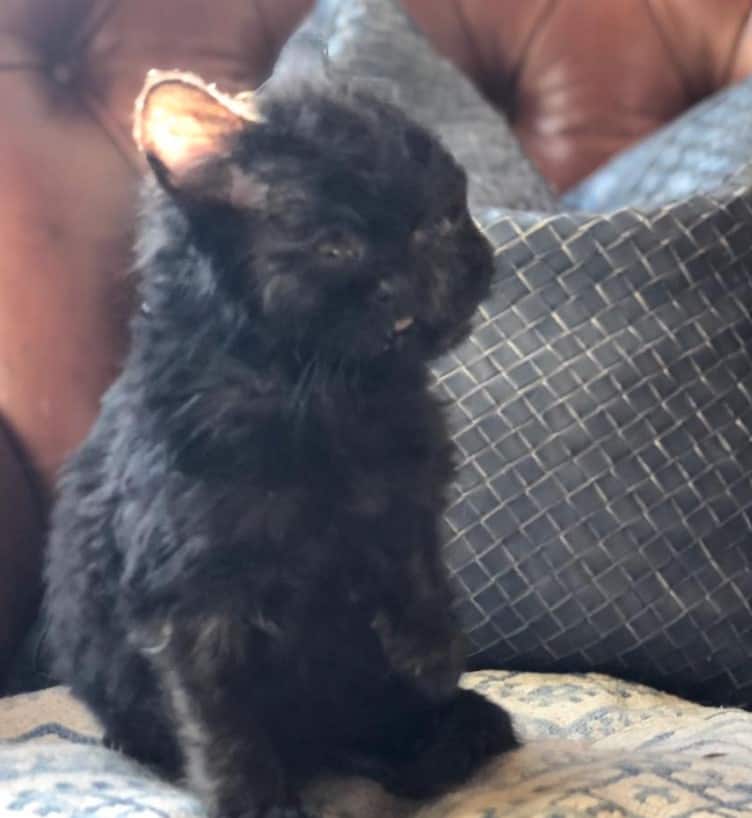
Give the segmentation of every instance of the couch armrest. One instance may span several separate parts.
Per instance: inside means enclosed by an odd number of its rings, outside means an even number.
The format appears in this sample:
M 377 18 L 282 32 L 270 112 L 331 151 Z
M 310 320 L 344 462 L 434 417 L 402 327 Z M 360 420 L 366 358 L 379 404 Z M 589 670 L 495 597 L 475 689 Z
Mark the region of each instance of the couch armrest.
M 41 509 L 42 503 L 37 489 L 32 480 L 30 470 L 21 458 L 18 447 L 7 427 L 0 418 L 0 688 L 7 673 L 11 659 L 35 613 L 41 592 L 41 569 L 44 534 Z

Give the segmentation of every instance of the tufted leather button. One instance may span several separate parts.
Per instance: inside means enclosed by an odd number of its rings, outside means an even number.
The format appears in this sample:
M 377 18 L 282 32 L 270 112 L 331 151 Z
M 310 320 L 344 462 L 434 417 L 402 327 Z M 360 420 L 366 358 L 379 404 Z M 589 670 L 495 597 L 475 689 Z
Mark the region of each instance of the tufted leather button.
M 52 67 L 51 75 L 53 80 L 59 84 L 64 85 L 69 83 L 72 77 L 72 72 L 69 66 L 63 63 L 60 63 Z

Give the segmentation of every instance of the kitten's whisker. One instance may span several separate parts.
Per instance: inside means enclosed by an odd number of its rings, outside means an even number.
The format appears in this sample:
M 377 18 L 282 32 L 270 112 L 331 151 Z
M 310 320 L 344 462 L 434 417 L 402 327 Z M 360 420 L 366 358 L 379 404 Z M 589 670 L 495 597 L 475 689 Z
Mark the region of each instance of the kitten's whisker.
M 319 378 L 318 372 L 320 362 L 319 355 L 315 354 L 308 362 L 301 373 L 291 397 L 290 406 L 293 422 L 293 426 L 296 436 L 302 427 L 309 401 L 313 390 L 313 386 Z
M 294 414 L 295 414 L 307 387 L 307 383 L 310 381 L 312 373 L 316 363 L 316 356 L 313 356 L 303 369 L 293 390 L 290 401 L 290 407 Z
M 296 389 L 297 395 L 293 407 L 293 433 L 295 438 L 299 439 L 301 431 L 304 429 L 306 412 L 313 391 L 314 385 L 319 379 L 318 371 L 319 369 L 319 356 L 315 355 L 306 367 L 302 374 Z
M 355 358 L 355 365 L 352 370 L 351 379 L 351 388 L 354 394 L 358 395 L 361 383 L 362 375 L 362 362 Z

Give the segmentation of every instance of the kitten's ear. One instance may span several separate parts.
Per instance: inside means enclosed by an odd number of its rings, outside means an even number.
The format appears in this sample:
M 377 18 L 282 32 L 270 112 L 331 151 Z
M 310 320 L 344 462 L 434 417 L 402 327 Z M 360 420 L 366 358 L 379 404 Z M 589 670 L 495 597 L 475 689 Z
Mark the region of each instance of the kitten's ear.
M 136 103 L 134 137 L 162 185 L 172 192 L 217 197 L 221 191 L 214 189 L 220 178 L 208 179 L 201 172 L 211 161 L 225 159 L 233 138 L 246 129 L 261 121 L 251 93 L 236 97 L 223 94 L 194 75 L 176 72 L 151 71 Z

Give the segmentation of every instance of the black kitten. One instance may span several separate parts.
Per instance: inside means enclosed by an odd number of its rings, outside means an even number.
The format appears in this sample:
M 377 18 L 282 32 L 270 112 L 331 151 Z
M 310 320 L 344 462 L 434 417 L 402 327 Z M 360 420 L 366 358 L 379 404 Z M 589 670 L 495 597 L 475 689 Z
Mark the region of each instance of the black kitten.
M 452 452 L 440 407 L 428 391 L 427 362 L 464 337 L 475 309 L 488 290 L 492 267 L 490 249 L 468 216 L 464 174 L 435 140 L 389 105 L 347 91 L 274 96 L 258 103 L 225 97 L 188 76 L 160 75 L 148 84 L 137 112 L 137 137 L 155 173 L 146 193 L 140 244 L 143 307 L 132 324 L 132 349 L 122 374 L 106 396 L 95 429 L 61 475 L 49 552 L 47 605 L 57 673 L 103 720 L 109 742 L 171 776 L 184 775 L 216 816 L 249 818 L 296 805 L 296 792 L 315 774 L 332 771 L 369 774 L 396 792 L 421 798 L 457 785 L 489 756 L 516 746 L 507 713 L 457 685 L 464 661 L 436 531 L 452 472 Z

